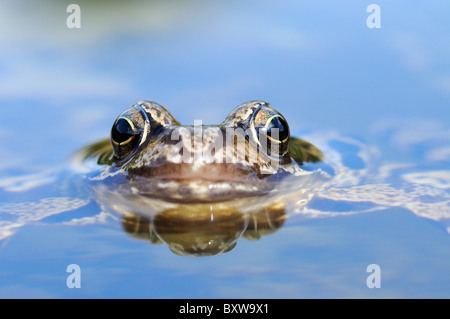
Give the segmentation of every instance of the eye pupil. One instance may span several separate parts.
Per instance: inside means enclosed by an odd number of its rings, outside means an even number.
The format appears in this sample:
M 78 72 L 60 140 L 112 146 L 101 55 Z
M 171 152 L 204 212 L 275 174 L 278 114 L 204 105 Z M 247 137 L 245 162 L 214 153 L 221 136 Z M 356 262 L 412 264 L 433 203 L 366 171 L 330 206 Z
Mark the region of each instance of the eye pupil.
M 112 129 L 111 136 L 114 141 L 118 143 L 121 143 L 126 141 L 132 137 L 137 134 L 133 129 L 132 125 L 127 120 L 123 118 L 119 118 L 116 122 Z
M 276 136 L 274 136 L 277 140 L 282 141 L 289 137 L 289 133 L 288 126 L 286 122 L 282 117 L 278 116 L 272 118 L 266 127 L 266 132 L 267 136 L 272 137 L 272 133 L 275 133 L 275 130 L 277 130 L 279 134 L 273 134 Z

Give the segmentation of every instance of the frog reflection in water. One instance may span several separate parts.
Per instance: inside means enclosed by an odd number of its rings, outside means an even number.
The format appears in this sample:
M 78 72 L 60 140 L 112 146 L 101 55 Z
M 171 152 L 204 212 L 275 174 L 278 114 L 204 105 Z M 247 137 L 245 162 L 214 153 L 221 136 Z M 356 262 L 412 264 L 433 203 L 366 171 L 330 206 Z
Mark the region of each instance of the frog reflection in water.
M 98 142 L 84 150 L 84 157 L 96 157 L 99 164 L 107 166 L 101 174 L 92 179 L 95 184 L 94 189 L 100 202 L 121 214 L 123 229 L 134 237 L 147 239 L 154 243 L 165 242 L 174 253 L 186 256 L 201 256 L 214 255 L 231 250 L 241 236 L 250 239 L 256 239 L 281 227 L 286 217 L 284 203 L 275 195 L 281 181 L 290 176 L 302 176 L 306 172 L 300 167 L 305 162 L 316 162 L 321 160 L 322 154 L 316 147 L 307 142 L 290 136 L 288 124 L 281 114 L 264 101 L 251 101 L 237 106 L 220 125 L 204 125 L 182 126 L 162 105 L 147 101 L 139 101 L 123 112 L 114 122 L 111 132 L 111 139 Z

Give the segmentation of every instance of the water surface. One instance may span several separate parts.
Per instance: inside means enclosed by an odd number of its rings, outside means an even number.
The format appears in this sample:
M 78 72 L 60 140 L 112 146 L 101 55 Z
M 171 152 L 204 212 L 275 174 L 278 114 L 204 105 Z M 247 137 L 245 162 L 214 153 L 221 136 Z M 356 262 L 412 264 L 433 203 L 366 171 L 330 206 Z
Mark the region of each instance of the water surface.
M 162 1 L 111 3 L 80 1 L 82 29 L 67 29 L 66 24 L 68 2 L 3 1 L 0 12 L 0 138 L 0 297 L 63 298 L 135 297 L 154 298 L 446 298 L 450 297 L 450 142 L 450 25 L 447 21 L 450 9 L 447 2 L 377 1 L 381 9 L 381 29 L 369 29 L 366 24 L 368 2 L 359 3 L 324 1 L 291 1 L 281 6 L 274 1 L 229 2 L 221 4 L 199 1 L 167 4 Z M 79 149 L 107 135 L 116 116 L 138 99 L 153 100 L 165 106 L 182 123 L 220 123 L 233 107 L 247 100 L 264 99 L 286 116 L 293 134 L 316 144 L 325 153 L 325 161 L 307 168 L 329 174 L 325 182 L 298 188 L 296 205 L 289 206 L 289 217 L 278 230 L 255 241 L 241 237 L 231 251 L 211 257 L 192 258 L 175 255 L 165 244 L 154 244 L 126 233 L 119 218 L 94 198 L 85 177 L 93 168 L 71 167 L 71 156 Z M 66 267 L 77 263 L 81 269 L 81 288 L 68 289 Z M 369 264 L 379 264 L 381 271 L 381 288 L 368 289 L 366 282 Z

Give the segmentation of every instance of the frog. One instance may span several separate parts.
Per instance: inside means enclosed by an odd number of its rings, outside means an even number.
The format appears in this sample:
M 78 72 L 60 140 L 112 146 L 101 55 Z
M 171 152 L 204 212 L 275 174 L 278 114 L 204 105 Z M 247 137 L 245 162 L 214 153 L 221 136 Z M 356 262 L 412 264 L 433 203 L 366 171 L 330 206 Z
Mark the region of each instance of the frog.
M 94 180 L 101 183 L 95 188 L 97 196 L 104 203 L 113 203 L 113 209 L 121 213 L 123 229 L 131 236 L 148 240 L 155 244 L 165 242 L 177 255 L 198 256 L 213 255 L 231 250 L 241 236 L 251 240 L 256 240 L 280 228 L 286 218 L 284 205 L 277 195 L 282 191 L 279 187 L 280 183 L 290 177 L 309 175 L 302 167 L 307 163 L 318 163 L 323 157 L 322 152 L 314 145 L 302 139 L 291 136 L 288 123 L 284 116 L 267 102 L 260 100 L 254 100 L 243 103 L 234 108 L 220 125 L 205 125 L 198 120 L 192 125 L 182 125 L 161 105 L 153 101 L 141 100 L 131 105 L 116 118 L 111 129 L 110 138 L 96 142 L 83 150 L 83 159 L 94 158 L 104 169 Z
M 286 176 L 303 174 L 302 165 L 306 162 L 316 163 L 322 159 L 323 155 L 319 149 L 310 143 L 290 135 L 289 127 L 285 118 L 267 102 L 256 100 L 241 104 L 234 109 L 220 125 L 182 125 L 159 103 L 148 101 L 138 101 L 119 115 L 112 126 L 110 139 L 105 139 L 91 145 L 83 150 L 84 158 L 98 156 L 97 164 L 108 166 L 108 174 L 114 175 L 114 171 L 119 172 L 135 185 L 140 184 L 139 193 L 185 202 L 206 201 L 221 201 L 225 199 L 261 194 L 274 187 L 274 181 Z M 276 138 L 274 132 L 278 130 Z

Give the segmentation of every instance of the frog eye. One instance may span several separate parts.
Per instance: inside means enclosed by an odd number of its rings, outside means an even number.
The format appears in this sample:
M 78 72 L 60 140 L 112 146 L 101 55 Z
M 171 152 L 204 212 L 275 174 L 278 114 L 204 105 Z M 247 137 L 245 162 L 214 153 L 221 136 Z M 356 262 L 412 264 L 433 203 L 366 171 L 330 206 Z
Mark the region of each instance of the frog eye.
M 111 130 L 111 143 L 113 147 L 115 157 L 121 160 L 126 158 L 134 153 L 145 140 L 150 129 L 150 126 L 148 118 L 144 110 L 139 105 L 135 105 L 123 112 L 115 121 Z
M 263 129 L 262 130 L 267 137 L 269 139 L 276 142 L 280 142 L 285 141 L 288 137 L 289 139 L 289 129 L 288 125 L 286 121 L 280 114 L 276 114 L 271 117 L 267 120 L 265 125 Z M 260 133 L 261 135 L 261 130 Z
M 283 156 L 287 154 L 290 134 L 289 131 L 289 127 L 285 118 L 268 104 L 263 104 L 258 108 L 256 109 L 252 115 L 250 122 L 250 125 L 254 138 L 261 147 L 270 155 L 279 156 Z

